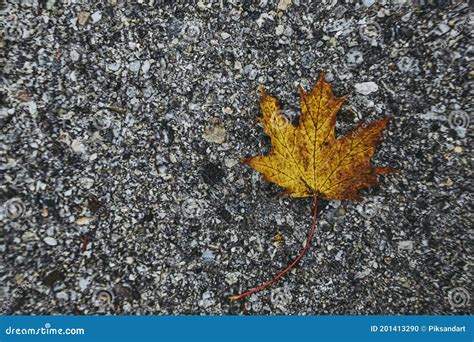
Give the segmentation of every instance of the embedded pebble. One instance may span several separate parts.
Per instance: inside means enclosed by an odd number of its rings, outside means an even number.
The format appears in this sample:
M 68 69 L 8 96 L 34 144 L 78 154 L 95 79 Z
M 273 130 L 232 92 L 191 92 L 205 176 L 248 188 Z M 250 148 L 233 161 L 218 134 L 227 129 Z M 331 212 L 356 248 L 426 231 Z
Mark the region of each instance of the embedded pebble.
M 111 63 L 107 65 L 108 70 L 113 71 L 118 71 L 120 69 L 121 65 L 121 63 L 119 62 L 114 62 L 116 63 Z
M 90 12 L 84 11 L 80 11 L 78 15 L 78 24 L 82 26 L 84 26 L 87 22 L 90 16 Z
M 227 283 L 227 284 L 232 285 L 238 282 L 238 273 L 233 272 L 229 272 L 228 274 L 227 272 L 225 279 Z
M 142 71 L 143 74 L 147 74 L 150 69 L 151 65 L 151 63 L 147 60 L 145 60 L 142 65 L 141 67 Z
M 211 143 L 221 144 L 224 143 L 225 139 L 226 131 L 225 127 L 223 123 L 211 123 L 211 124 L 205 127 L 203 134 L 203 139 Z
M 99 11 L 94 12 L 91 16 L 91 19 L 93 23 L 96 23 L 101 20 L 102 16 L 102 13 Z
M 285 29 L 286 28 L 282 25 L 278 25 L 275 30 L 275 34 L 278 35 L 282 35 L 284 33 Z
M 363 95 L 369 95 L 369 94 L 377 91 L 378 89 L 378 87 L 376 83 L 372 82 L 362 82 L 364 83 L 359 83 L 355 84 L 355 91 Z
M 71 50 L 70 52 L 70 56 L 71 60 L 76 62 L 77 61 L 80 59 L 80 54 L 75 50 Z
M 22 234 L 21 239 L 23 242 L 27 242 L 31 241 L 38 240 L 38 237 L 36 233 L 32 231 L 27 231 Z
M 76 222 L 77 225 L 87 225 L 91 222 L 91 218 L 87 217 L 81 217 L 77 219 Z
M 208 249 L 204 251 L 202 255 L 202 258 L 204 262 L 210 262 L 214 260 L 215 256 L 213 252 L 210 250 Z
M 52 246 L 56 246 L 58 243 L 56 239 L 52 237 L 45 237 L 43 240 L 46 244 Z
M 292 0 L 280 0 L 278 4 L 277 9 L 280 10 L 285 11 L 292 2 Z

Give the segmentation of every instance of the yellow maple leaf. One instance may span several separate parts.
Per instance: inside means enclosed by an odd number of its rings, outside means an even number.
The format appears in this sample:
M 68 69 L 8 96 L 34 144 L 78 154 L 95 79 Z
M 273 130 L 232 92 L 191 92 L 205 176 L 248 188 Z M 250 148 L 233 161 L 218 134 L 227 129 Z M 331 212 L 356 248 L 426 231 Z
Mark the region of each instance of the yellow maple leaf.
M 265 179 L 287 189 L 284 193 L 292 197 L 322 197 L 328 199 L 342 200 L 344 199 L 361 200 L 358 190 L 377 184 L 377 174 L 384 174 L 395 171 L 391 168 L 373 166 L 370 161 L 388 121 L 389 116 L 368 125 L 361 124 L 353 131 L 337 139 L 335 133 L 336 115 L 345 99 L 345 96 L 338 98 L 333 95 L 330 84 L 325 81 L 323 72 L 319 80 L 309 94 L 300 85 L 301 102 L 301 113 L 298 126 L 294 126 L 282 113 L 278 100 L 268 94 L 260 87 L 263 96 L 260 102 L 263 116 L 259 119 L 271 140 L 272 148 L 269 156 L 260 156 L 240 160 L 264 175 Z
M 397 172 L 394 168 L 373 166 L 370 161 L 389 119 L 385 117 L 368 125 L 362 124 L 347 134 L 338 138 L 335 134 L 336 115 L 345 99 L 345 96 L 338 98 L 333 95 L 330 84 L 325 81 L 323 72 L 311 92 L 307 93 L 300 86 L 301 100 L 301 113 L 298 126 L 294 126 L 282 113 L 278 100 L 268 94 L 260 87 L 263 96 L 260 102 L 263 115 L 259 120 L 263 125 L 265 132 L 270 136 L 272 148 L 269 154 L 240 160 L 263 174 L 266 180 L 277 184 L 286 189 L 284 193 L 292 197 L 314 197 L 314 220 L 306 244 L 297 257 L 291 264 L 266 283 L 242 294 L 230 296 L 230 300 L 235 301 L 262 290 L 271 285 L 289 271 L 302 258 L 309 246 L 316 227 L 318 197 L 339 200 L 363 200 L 357 191 L 377 184 L 377 175 Z

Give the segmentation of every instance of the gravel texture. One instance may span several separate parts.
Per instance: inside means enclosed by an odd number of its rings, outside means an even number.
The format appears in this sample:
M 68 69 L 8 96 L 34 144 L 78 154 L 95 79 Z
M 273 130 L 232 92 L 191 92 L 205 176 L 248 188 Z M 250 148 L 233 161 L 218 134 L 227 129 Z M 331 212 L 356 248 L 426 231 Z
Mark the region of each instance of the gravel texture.
M 129 5 L 122 1 L 1 1 L 1 156 L 0 305 L 3 313 L 18 314 L 472 314 L 472 240 L 472 129 L 469 124 L 473 88 L 472 51 L 469 40 L 474 26 L 468 3 L 461 1 L 435 1 L 410 5 L 404 1 L 355 1 L 351 4 L 335 1 L 220 1 L 180 2 L 139 0 Z M 282 101 L 285 113 L 294 120 L 299 110 L 298 83 L 309 89 L 317 79 L 323 69 L 336 94 L 349 96 L 338 117 L 337 134 L 344 133 L 362 119 L 371 121 L 389 114 L 394 116 L 374 157 L 374 163 L 399 168 L 401 173 L 380 178 L 380 187 L 364 191 L 364 202 L 320 201 L 317 231 L 312 246 L 295 269 L 268 289 L 237 303 L 226 298 L 263 283 L 292 261 L 304 243 L 312 222 L 312 199 L 278 198 L 279 188 L 264 182 L 259 174 L 238 162 L 240 158 L 269 152 L 269 140 L 255 119 L 260 115 L 258 84 Z

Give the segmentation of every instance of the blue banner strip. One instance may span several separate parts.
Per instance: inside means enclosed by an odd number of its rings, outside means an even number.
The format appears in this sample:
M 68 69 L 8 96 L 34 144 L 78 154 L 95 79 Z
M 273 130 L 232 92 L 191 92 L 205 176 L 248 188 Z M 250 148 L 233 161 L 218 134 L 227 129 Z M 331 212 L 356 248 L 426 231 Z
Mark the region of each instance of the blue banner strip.
M 169 342 L 264 342 L 268 341 L 275 342 L 328 342 L 349 341 L 354 342 L 387 341 L 474 342 L 472 316 L 0 316 L 0 342 L 19 341 L 56 341 L 119 342 L 123 341 L 144 342 L 150 341 Z

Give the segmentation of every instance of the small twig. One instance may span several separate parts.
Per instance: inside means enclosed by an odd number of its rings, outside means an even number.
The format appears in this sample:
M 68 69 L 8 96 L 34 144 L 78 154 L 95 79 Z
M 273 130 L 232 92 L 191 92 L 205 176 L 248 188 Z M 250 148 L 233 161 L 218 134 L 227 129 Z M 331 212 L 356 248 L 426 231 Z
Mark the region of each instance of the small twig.
M 299 261 L 303 256 L 308 248 L 313 237 L 316 225 L 317 219 L 317 196 L 315 196 L 313 201 L 314 205 L 314 213 L 313 224 L 310 231 L 308 238 L 304 247 L 299 254 L 295 260 L 286 268 L 282 271 L 277 274 L 274 278 L 262 285 L 239 295 L 230 296 L 229 298 L 232 302 L 243 298 L 249 295 L 260 291 L 264 289 L 272 284 L 293 268 Z

